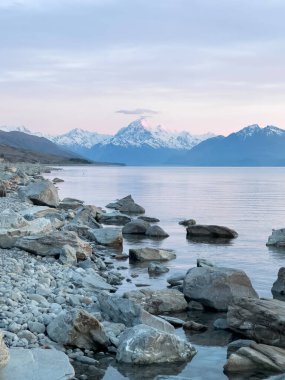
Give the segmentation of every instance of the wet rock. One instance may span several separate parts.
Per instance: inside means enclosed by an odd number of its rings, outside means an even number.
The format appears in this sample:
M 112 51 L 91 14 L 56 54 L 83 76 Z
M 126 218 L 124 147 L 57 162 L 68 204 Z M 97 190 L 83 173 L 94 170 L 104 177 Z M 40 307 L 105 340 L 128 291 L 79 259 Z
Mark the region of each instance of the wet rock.
M 249 347 L 252 343 L 256 343 L 252 340 L 250 340 L 238 339 L 228 344 L 227 353 L 227 358 L 229 358 L 231 354 L 236 352 L 237 351 L 242 347 Z
M 197 259 L 197 267 L 214 267 L 215 265 L 211 262 L 208 260 L 201 258 L 202 259 Z
M 142 220 L 133 220 L 125 225 L 122 230 L 122 232 L 124 235 L 126 234 L 145 235 L 146 233 L 146 232 L 150 226 L 149 223 Z
M 65 210 L 75 210 L 82 207 L 84 202 L 80 200 L 73 198 L 64 198 L 60 203 L 58 207 Z
M 132 328 L 128 329 L 121 335 L 116 358 L 118 362 L 137 364 L 166 363 L 186 361 L 191 359 L 196 354 L 196 350 L 192 347 L 190 343 L 172 334 L 165 333 L 144 325 L 139 325 Z
M 232 239 L 237 237 L 238 233 L 235 231 L 227 227 L 214 225 L 195 225 L 191 226 L 187 226 L 187 237 L 189 238 L 194 237 L 215 238 L 219 238 Z
M 278 277 L 276 281 L 275 281 L 271 290 L 273 297 L 274 298 L 283 301 L 285 300 L 285 268 L 283 267 L 281 267 L 278 272 Z
M 129 195 L 125 197 L 121 199 L 120 199 L 113 203 L 110 203 L 105 207 L 114 209 L 124 213 L 124 212 L 127 213 L 140 214 L 145 212 L 145 209 L 141 206 L 137 204 L 136 204 L 131 195 Z
M 64 181 L 64 180 L 57 177 L 55 177 L 52 181 L 54 184 L 59 183 L 65 182 Z
M 109 340 L 104 330 L 103 326 L 95 317 L 83 310 L 79 309 L 75 309 L 68 311 L 64 311 L 57 316 L 47 327 L 47 333 L 52 340 L 61 344 L 87 349 L 97 349 L 108 346 Z
M 176 255 L 173 251 L 169 250 L 165 250 L 152 248 L 149 248 L 145 247 L 147 248 L 130 249 L 129 251 L 129 255 L 130 261 L 150 261 L 152 260 L 157 261 L 166 261 L 177 258 L 176 257 Z
M 227 315 L 227 321 L 230 329 L 238 333 L 256 341 L 256 342 L 285 348 L 285 324 L 284 320 L 285 310 L 285 304 L 283 301 L 268 299 L 242 298 L 233 301 L 229 308 Z
M 109 295 L 103 292 L 97 295 L 102 314 L 104 318 L 108 321 L 116 323 L 121 323 L 128 327 L 135 326 L 139 324 L 144 324 L 152 327 L 161 331 L 170 333 L 174 333 L 174 328 L 167 322 L 159 318 L 152 315 L 146 311 L 139 305 L 132 301 L 128 299 L 113 295 Z
M 207 326 L 193 321 L 188 321 L 183 324 L 183 328 L 186 330 L 199 331 L 206 331 L 208 329 Z
M 167 315 L 159 315 L 159 317 L 165 320 L 175 327 L 182 327 L 184 324 L 186 322 L 178 318 L 169 316 Z
M 247 276 L 243 271 L 230 268 L 210 267 L 196 267 L 198 268 L 193 268 L 188 271 L 184 280 L 183 287 L 183 291 L 186 298 L 200 302 L 206 307 L 221 311 L 227 311 L 230 303 L 236 298 L 249 297 L 259 298 L 257 294 L 253 288 L 249 278 Z
M 94 241 L 98 244 L 111 247 L 118 248 L 122 248 L 123 242 L 122 232 L 121 228 L 110 227 L 106 227 L 104 228 L 89 230 L 88 235 L 89 238 Z
M 177 272 L 173 272 L 167 279 L 167 282 L 172 286 L 174 286 L 181 285 L 183 282 L 186 275 L 186 273 Z
M 98 221 L 97 222 L 98 217 L 100 217 L 102 210 L 95 206 L 89 205 L 85 206 L 84 206 L 79 209 L 78 209 L 72 222 L 74 224 L 82 225 L 87 226 L 92 229 L 97 229 L 102 227 Z
M 130 222 L 131 222 L 131 218 L 125 215 L 118 213 L 114 213 L 116 212 L 112 213 L 103 213 L 98 216 L 98 222 L 107 225 L 112 225 L 123 226 Z
M 164 231 L 161 227 L 157 225 L 153 225 L 148 228 L 147 229 L 145 233 L 146 236 L 161 238 L 169 237 L 169 234 Z
M 179 312 L 186 310 L 188 305 L 182 293 L 177 290 L 171 289 L 164 289 L 160 290 L 150 289 L 144 289 L 136 291 L 132 291 L 124 293 L 123 297 L 133 301 L 138 304 L 142 306 L 145 310 L 152 314 L 159 315 L 157 314 Z
M 227 324 L 227 319 L 225 318 L 219 318 L 214 321 L 213 325 L 216 330 L 225 330 L 229 329 L 228 322 Z
M 185 219 L 187 220 L 183 220 L 179 222 L 179 225 L 182 225 L 186 227 L 196 225 L 196 221 L 193 219 Z
M 36 205 L 43 205 L 52 207 L 56 207 L 59 205 L 59 201 L 58 192 L 56 188 L 52 182 L 48 180 L 41 180 L 30 183 L 20 191 L 20 197 L 29 199 Z
M 170 270 L 167 267 L 161 264 L 155 263 L 150 263 L 148 267 L 148 273 L 152 275 L 156 275 L 164 273 L 166 273 Z
M 272 232 L 272 234 L 268 237 L 268 241 L 266 245 L 268 246 L 285 247 L 285 228 L 281 228 L 283 229 L 276 229 L 278 230 L 273 229 Z
M 145 216 L 140 216 L 136 219 L 139 219 L 145 221 L 149 223 L 156 223 L 161 221 L 158 218 Z
M 199 302 L 195 301 L 190 301 L 188 304 L 188 309 L 191 310 L 197 310 L 202 311 L 204 310 L 204 306 Z

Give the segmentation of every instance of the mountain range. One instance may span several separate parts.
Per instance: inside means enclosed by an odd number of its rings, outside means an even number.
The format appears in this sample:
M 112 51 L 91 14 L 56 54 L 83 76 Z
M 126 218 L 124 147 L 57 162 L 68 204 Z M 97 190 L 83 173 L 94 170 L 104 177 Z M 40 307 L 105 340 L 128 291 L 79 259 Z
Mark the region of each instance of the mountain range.
M 168 165 L 191 166 L 285 166 L 285 130 L 272 126 L 262 128 L 255 124 L 242 129 L 227 136 L 216 136 L 211 133 L 197 136 L 192 135 L 188 132 L 169 132 L 160 126 L 150 127 L 147 119 L 141 118 L 131 123 L 113 135 L 102 134 L 77 128 L 63 134 L 55 136 L 46 135 L 43 139 L 50 140 L 51 144 L 64 152 L 73 152 L 88 159 L 101 162 L 118 162 L 130 165 Z M 42 134 L 32 132 L 24 127 L 11 128 L 7 127 L 0 127 L 0 130 L 12 130 L 27 135 L 34 135 L 39 139 Z M 24 137 L 19 143 L 26 148 Z M 38 140 L 37 147 L 43 152 Z M 1 133 L 9 133 L 0 131 L 0 145 L 1 143 Z

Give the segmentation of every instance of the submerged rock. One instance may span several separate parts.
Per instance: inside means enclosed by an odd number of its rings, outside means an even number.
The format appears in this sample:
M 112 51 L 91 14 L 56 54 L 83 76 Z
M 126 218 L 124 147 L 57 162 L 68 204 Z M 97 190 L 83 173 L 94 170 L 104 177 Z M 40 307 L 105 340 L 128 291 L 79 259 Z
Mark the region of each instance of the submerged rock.
M 145 325 L 138 325 L 125 331 L 120 337 L 118 349 L 116 358 L 118 362 L 146 365 L 153 363 L 166 363 L 186 361 L 187 360 L 191 360 L 196 353 L 195 348 L 190 343 L 183 340 L 175 335 L 162 332 Z
M 205 306 L 211 308 L 221 311 L 227 311 L 229 305 L 234 299 L 244 297 L 251 297 L 258 298 L 257 294 L 253 288 L 250 280 L 244 272 L 240 270 L 230 268 L 212 267 L 205 266 L 207 267 L 198 267 L 190 269 L 187 273 L 183 285 L 183 290 L 184 294 L 188 299 L 197 301 L 201 303 Z
M 214 225 L 193 225 L 187 227 L 187 237 L 189 238 L 193 237 L 214 238 L 219 238 L 232 239 L 237 237 L 238 233 L 235 231 L 227 227 Z
M 166 250 L 151 248 L 149 248 L 145 248 L 130 249 L 129 251 L 129 255 L 130 261 L 152 261 L 150 260 L 159 261 L 167 261 L 176 258 L 176 254 L 171 250 Z
M 121 212 L 137 214 L 144 213 L 145 211 L 145 209 L 141 206 L 137 204 L 136 204 L 131 195 L 129 195 L 112 203 L 110 203 L 105 207 L 115 209 Z
M 170 269 L 161 264 L 155 263 L 150 263 L 148 267 L 148 273 L 151 275 L 156 275 L 168 272 L 169 270 Z

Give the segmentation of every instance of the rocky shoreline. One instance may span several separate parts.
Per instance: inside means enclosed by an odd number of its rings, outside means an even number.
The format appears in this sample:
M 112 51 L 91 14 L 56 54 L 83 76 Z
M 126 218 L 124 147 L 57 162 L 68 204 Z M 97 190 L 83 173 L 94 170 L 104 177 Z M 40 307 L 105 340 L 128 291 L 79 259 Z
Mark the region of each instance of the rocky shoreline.
M 1 297 L 0 326 L 2 333 L 0 356 L 0 374 L 4 380 L 17 380 L 17 369 L 21 378 L 53 379 L 103 379 L 106 362 L 113 360 L 126 365 L 143 366 L 189 362 L 199 351 L 186 340 L 175 334 L 175 328 L 180 327 L 193 332 L 205 331 L 209 326 L 190 319 L 186 312 L 198 310 L 202 313 L 225 312 L 228 317 L 213 321 L 216 331 L 231 331 L 248 339 L 230 342 L 228 360 L 224 367 L 227 374 L 239 374 L 245 377 L 257 371 L 264 378 L 270 374 L 285 372 L 285 326 L 284 321 L 285 309 L 282 299 L 285 287 L 284 270 L 280 270 L 272 291 L 275 299 L 271 300 L 259 299 L 246 274 L 238 269 L 218 267 L 204 259 L 198 260 L 197 267 L 189 269 L 184 275 L 172 273 L 168 279 L 169 287 L 165 289 L 144 288 L 117 295 L 123 280 L 133 281 L 125 276 L 123 270 L 115 269 L 114 262 L 127 258 L 132 262 L 146 262 L 149 273 L 167 273 L 167 261 L 175 259 L 176 255 L 173 251 L 148 247 L 133 249 L 126 255 L 123 251 L 124 236 L 143 235 L 153 239 L 164 239 L 169 235 L 158 225 L 159 219 L 145 216 L 145 210 L 129 196 L 107 205 L 111 212 L 107 212 L 96 205 L 85 205 L 83 201 L 71 198 L 59 199 L 55 184 L 61 182 L 60 178 L 55 178 L 53 182 L 43 179 L 42 174 L 51 169 L 43 166 L 19 164 L 7 165 L 3 163 L 0 168 L 0 291 Z M 180 223 L 186 227 L 187 238 L 197 240 L 236 239 L 239 234 L 227 227 L 208 225 L 197 225 L 193 218 Z M 275 231 L 267 244 L 274 244 L 282 248 L 284 235 L 283 230 Z M 184 312 L 184 319 L 177 318 L 176 313 Z M 112 250 L 112 255 L 106 255 L 106 250 Z M 166 376 L 156 378 L 171 378 Z

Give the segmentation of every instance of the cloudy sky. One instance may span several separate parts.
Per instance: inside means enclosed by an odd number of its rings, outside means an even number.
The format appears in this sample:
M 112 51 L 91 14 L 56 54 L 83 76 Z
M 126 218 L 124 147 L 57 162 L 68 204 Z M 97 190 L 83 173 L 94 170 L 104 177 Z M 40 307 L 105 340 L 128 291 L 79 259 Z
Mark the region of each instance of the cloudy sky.
M 142 115 L 150 116 L 152 124 L 161 124 L 169 130 L 187 130 L 193 133 L 211 132 L 226 134 L 253 123 L 258 123 L 262 126 L 270 124 L 285 128 L 285 0 L 14 0 L 0 0 L 0 125 L 23 125 L 34 130 L 51 133 L 64 132 L 75 127 L 102 132 L 113 132 Z

